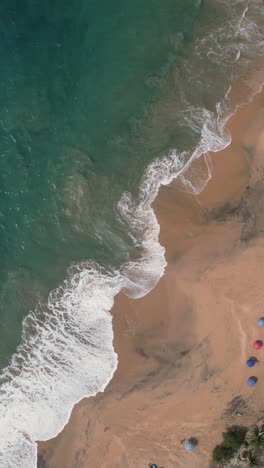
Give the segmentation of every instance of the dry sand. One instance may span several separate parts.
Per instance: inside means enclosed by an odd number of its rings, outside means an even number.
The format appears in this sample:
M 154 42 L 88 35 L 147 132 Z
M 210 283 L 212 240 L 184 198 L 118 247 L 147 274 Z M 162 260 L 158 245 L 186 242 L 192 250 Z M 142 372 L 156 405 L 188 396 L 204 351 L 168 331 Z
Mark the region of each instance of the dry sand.
M 113 311 L 114 322 L 115 348 L 119 356 L 119 367 L 112 381 L 104 393 L 82 401 L 74 409 L 69 423 L 58 437 L 40 445 L 40 466 L 47 468 L 147 468 L 149 461 L 165 468 L 204 468 L 209 465 L 211 449 L 221 440 L 221 432 L 229 424 L 249 425 L 264 415 L 262 397 L 264 386 L 264 351 L 255 352 L 260 361 L 251 371 L 246 367 L 245 360 L 253 354 L 252 341 L 257 338 L 264 339 L 264 330 L 258 329 L 255 323 L 258 317 L 264 315 L 264 294 L 263 285 L 264 263 L 264 98 L 262 93 L 250 104 L 240 109 L 228 124 L 232 137 L 232 143 L 226 150 L 210 156 L 213 169 L 213 178 L 198 198 L 182 192 L 177 183 L 162 189 L 155 203 L 155 208 L 161 227 L 160 241 L 165 246 L 168 265 L 164 276 L 154 290 L 142 299 L 132 300 L 121 294 L 117 297 Z M 180 441 L 191 436 L 197 438 L 199 446 L 190 454 L 186 453 Z M 246 380 L 252 372 L 259 378 L 255 389 L 247 387 Z

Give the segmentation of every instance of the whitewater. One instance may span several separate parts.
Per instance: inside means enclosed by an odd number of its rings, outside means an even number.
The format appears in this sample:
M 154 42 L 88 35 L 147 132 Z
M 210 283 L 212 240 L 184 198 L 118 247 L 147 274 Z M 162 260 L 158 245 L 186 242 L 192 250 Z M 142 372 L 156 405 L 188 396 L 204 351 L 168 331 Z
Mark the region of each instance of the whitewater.
M 23 321 L 21 343 L 8 366 L 2 372 L 0 378 L 0 464 L 1 468 L 35 468 L 37 464 L 37 441 L 50 439 L 61 431 L 69 419 L 72 408 L 80 399 L 102 393 L 112 378 L 119 362 L 113 346 L 113 332 L 111 311 L 115 296 L 121 291 L 133 298 L 143 297 L 155 286 L 163 274 L 166 266 L 165 250 L 159 243 L 159 225 L 152 206 L 161 185 L 168 185 L 174 178 L 179 178 L 185 189 L 197 194 L 204 188 L 211 176 L 210 165 L 207 153 L 221 150 L 230 144 L 230 136 L 224 126 L 236 109 L 231 84 L 222 101 L 217 103 L 214 111 L 186 104 L 186 110 L 176 117 L 189 126 L 199 135 L 198 145 L 190 152 L 179 153 L 175 148 L 169 154 L 152 162 L 145 171 L 136 198 L 126 191 L 116 206 L 118 216 L 129 226 L 130 235 L 135 245 L 140 249 L 141 255 L 137 260 L 129 260 L 118 270 L 108 270 L 90 261 L 84 262 L 70 268 L 66 279 L 60 287 L 50 293 L 47 304 L 39 304 Z M 194 55 L 202 60 L 206 55 L 213 63 L 217 61 L 223 64 L 232 62 L 230 84 L 240 79 L 244 90 L 243 102 L 250 99 L 261 88 L 264 78 L 260 61 L 264 40 L 264 35 L 258 25 L 264 12 L 263 2 L 259 0 L 248 2 L 239 0 L 231 2 L 222 2 L 231 14 L 228 21 L 195 42 Z M 205 158 L 207 171 L 200 175 L 191 172 L 191 163 L 200 156 Z M 250 77 L 245 77 L 244 70 L 249 69 L 249 64 L 254 70 Z M 190 64 L 186 62 L 186 74 Z

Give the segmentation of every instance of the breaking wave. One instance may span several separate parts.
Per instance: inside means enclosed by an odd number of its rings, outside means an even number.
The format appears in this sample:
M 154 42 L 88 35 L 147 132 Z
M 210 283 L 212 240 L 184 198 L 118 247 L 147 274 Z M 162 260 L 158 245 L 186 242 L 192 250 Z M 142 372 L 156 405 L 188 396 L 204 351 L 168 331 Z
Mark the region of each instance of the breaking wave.
M 257 92 L 264 81 L 261 71 L 260 57 L 264 39 L 261 29 L 257 25 L 263 10 L 263 2 L 259 0 L 249 3 L 238 0 L 231 2 L 219 1 L 227 11 L 227 18 L 225 23 L 197 39 L 193 53 L 193 59 L 184 64 L 186 76 L 196 80 L 197 93 L 206 84 L 204 80 L 212 80 L 210 73 L 204 72 L 205 57 L 215 74 L 228 67 L 230 71 L 230 82 L 224 98 L 213 110 L 191 104 L 185 94 L 186 107 L 177 114 L 177 119 L 199 136 L 197 145 L 189 151 L 178 152 L 175 148 L 167 155 L 152 162 L 147 168 L 141 182 L 137 197 L 125 192 L 117 206 L 118 214 L 128 226 L 131 238 L 141 254 L 137 259 L 128 261 L 118 270 L 107 270 L 91 262 L 85 262 L 70 269 L 66 280 L 60 287 L 50 293 L 47 304 L 41 304 L 24 319 L 21 344 L 13 356 L 9 366 L 2 371 L 0 393 L 0 412 L 1 416 L 0 435 L 0 467 L 5 468 L 34 468 L 37 464 L 37 441 L 50 439 L 60 432 L 68 421 L 73 405 L 83 397 L 91 396 L 103 391 L 115 372 L 118 361 L 113 345 L 112 317 L 110 313 L 115 296 L 122 290 L 131 297 L 137 298 L 145 295 L 155 286 L 164 272 L 166 265 L 164 248 L 159 244 L 159 227 L 152 205 L 160 187 L 179 177 L 186 190 L 199 194 L 211 176 L 210 165 L 206 156 L 209 151 L 218 151 L 230 144 L 230 136 L 224 129 L 226 121 L 235 110 L 234 102 L 240 104 Z M 207 171 L 202 174 L 185 175 L 193 160 L 200 157 L 205 157 Z M 230 84 L 239 78 L 241 85 L 239 94 L 243 99 L 239 102 Z M 255 73 L 249 79 L 244 72 L 253 61 Z M 230 70 L 230 62 L 234 63 Z

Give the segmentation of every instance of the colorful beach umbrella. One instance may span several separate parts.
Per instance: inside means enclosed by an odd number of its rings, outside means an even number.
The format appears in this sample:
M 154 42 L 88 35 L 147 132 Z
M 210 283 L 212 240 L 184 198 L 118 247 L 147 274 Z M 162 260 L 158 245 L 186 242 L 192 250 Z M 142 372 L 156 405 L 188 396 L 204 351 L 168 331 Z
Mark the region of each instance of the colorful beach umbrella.
M 256 361 L 254 360 L 256 359 L 250 358 L 249 358 L 246 363 L 248 367 L 253 367 L 254 366 Z
M 247 381 L 247 385 L 250 387 L 251 387 L 255 386 L 256 382 L 257 382 L 255 377 L 249 377 Z
M 263 342 L 261 340 L 257 340 L 253 342 L 253 347 L 255 350 L 259 350 L 263 345 Z
M 191 438 L 187 440 L 186 441 L 184 445 L 184 446 L 186 450 L 186 451 L 190 452 L 195 448 L 196 444 L 195 440 L 192 438 Z
M 264 317 L 262 317 L 258 319 L 257 324 L 259 327 L 264 327 Z

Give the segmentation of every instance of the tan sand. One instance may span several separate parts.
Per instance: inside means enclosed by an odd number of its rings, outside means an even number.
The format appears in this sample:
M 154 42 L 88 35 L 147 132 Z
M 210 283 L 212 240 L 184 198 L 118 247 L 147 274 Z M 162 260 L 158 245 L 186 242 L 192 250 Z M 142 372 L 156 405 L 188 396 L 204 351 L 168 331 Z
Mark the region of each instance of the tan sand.
M 154 290 L 142 299 L 132 300 L 121 294 L 117 297 L 113 311 L 115 340 L 115 348 L 119 356 L 119 367 L 105 393 L 82 401 L 74 409 L 69 423 L 60 435 L 53 440 L 40 444 L 41 466 L 48 468 L 147 468 L 150 461 L 166 468 L 204 468 L 209 465 L 211 449 L 221 440 L 222 429 L 231 424 L 249 425 L 263 415 L 264 365 L 264 351 L 254 352 L 251 345 L 254 339 L 264 339 L 264 330 L 258 329 L 255 323 L 258 317 L 264 315 L 263 275 L 264 271 L 264 186 L 263 176 L 264 160 L 264 120 L 263 93 L 239 111 L 228 125 L 232 135 L 232 143 L 226 150 L 210 156 L 213 169 L 213 178 L 200 196 L 196 197 L 180 191 L 177 183 L 162 189 L 155 203 L 155 208 L 161 226 L 160 242 L 165 246 L 168 263 L 165 275 Z M 197 438 L 199 444 L 191 454 L 185 452 L 180 440 L 191 436 Z M 246 367 L 245 360 L 255 353 L 260 361 L 251 371 Z M 248 388 L 245 381 L 252 373 L 260 379 L 254 389 Z

